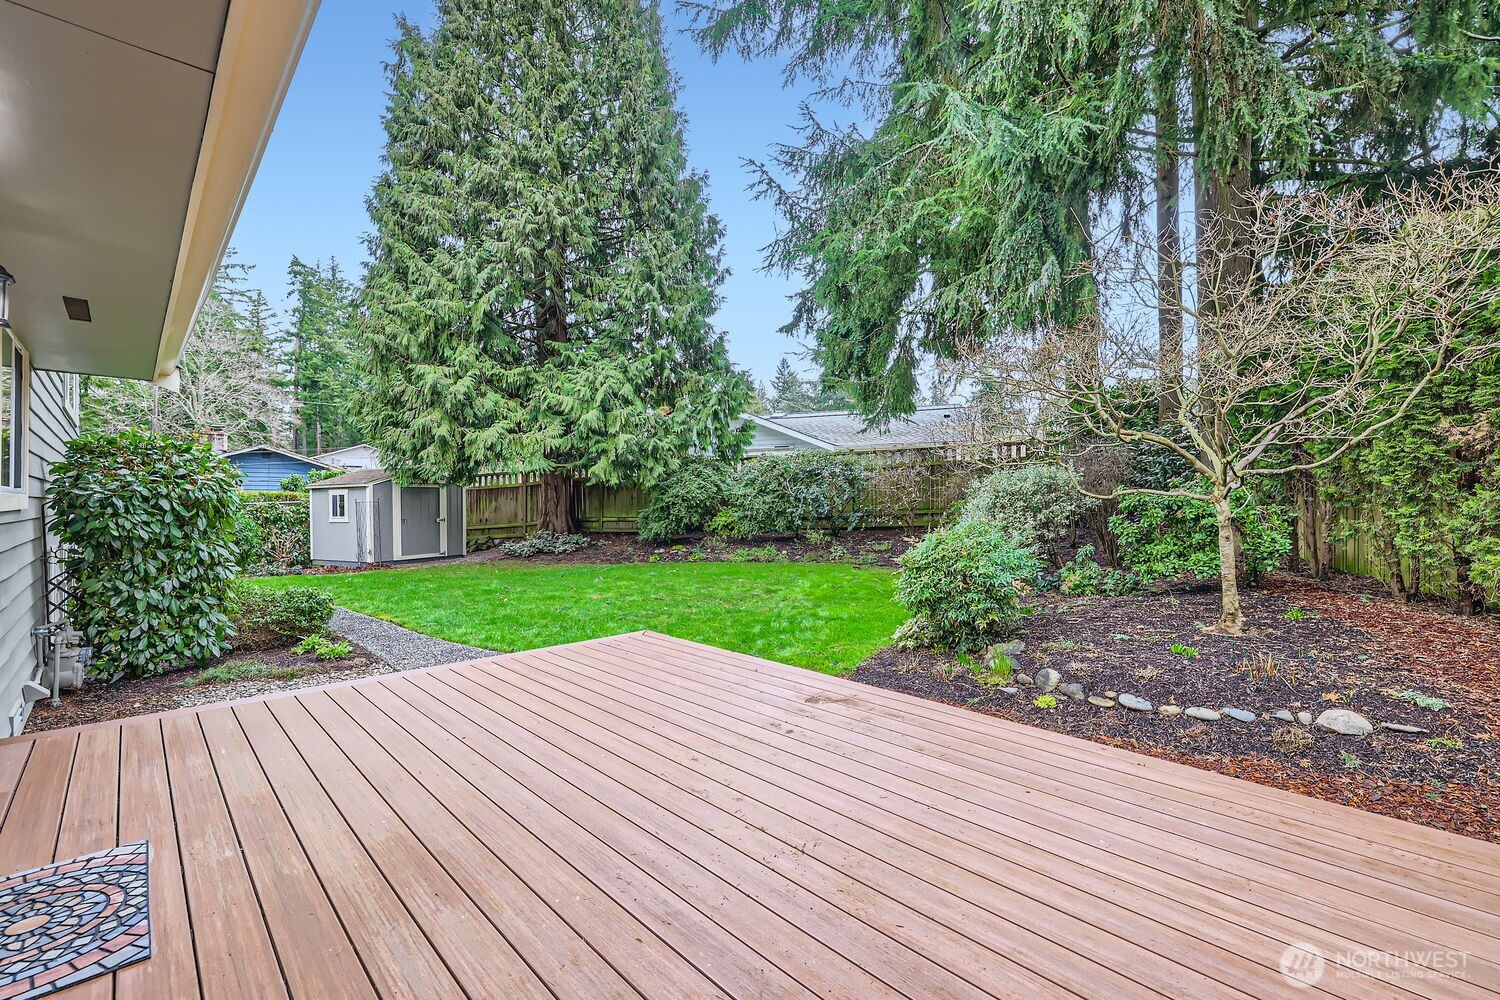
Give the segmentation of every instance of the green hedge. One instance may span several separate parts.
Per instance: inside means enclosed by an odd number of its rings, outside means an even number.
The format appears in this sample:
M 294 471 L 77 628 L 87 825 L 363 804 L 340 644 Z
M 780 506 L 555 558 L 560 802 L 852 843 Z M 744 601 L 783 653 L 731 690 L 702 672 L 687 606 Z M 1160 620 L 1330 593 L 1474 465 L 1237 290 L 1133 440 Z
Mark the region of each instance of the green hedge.
M 230 626 L 224 605 L 230 583 L 236 574 L 240 545 L 235 533 L 239 475 L 206 445 L 189 439 L 132 432 L 86 435 L 71 441 L 64 458 L 52 466 L 48 497 L 74 589 L 69 611 L 73 621 L 94 648 L 95 663 L 105 674 L 145 676 L 199 663 L 225 652 Z
M 237 536 L 241 541 L 240 561 L 247 572 L 259 575 L 284 573 L 310 565 L 310 534 L 309 493 L 283 491 L 279 492 L 249 492 L 242 494 L 237 515 Z

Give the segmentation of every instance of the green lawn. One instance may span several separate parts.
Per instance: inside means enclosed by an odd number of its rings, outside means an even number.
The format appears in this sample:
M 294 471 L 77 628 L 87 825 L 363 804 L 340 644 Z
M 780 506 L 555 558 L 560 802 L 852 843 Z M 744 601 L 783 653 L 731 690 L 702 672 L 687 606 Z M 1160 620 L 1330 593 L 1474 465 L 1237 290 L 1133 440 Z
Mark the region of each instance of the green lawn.
M 838 564 L 778 563 L 702 563 L 566 566 L 495 562 L 456 564 L 322 576 L 263 578 L 254 582 L 265 587 L 312 586 L 328 592 L 340 605 L 448 640 L 509 652 L 645 629 L 649 629 L 824 672 L 843 674 L 886 643 L 906 615 L 893 599 L 894 577 L 889 571 Z

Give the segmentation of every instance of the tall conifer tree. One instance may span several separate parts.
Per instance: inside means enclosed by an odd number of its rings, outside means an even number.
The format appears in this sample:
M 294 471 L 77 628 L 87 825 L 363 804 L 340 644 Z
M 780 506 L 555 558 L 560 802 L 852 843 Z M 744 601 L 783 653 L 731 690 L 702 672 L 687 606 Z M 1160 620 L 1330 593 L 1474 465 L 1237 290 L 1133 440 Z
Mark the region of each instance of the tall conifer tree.
M 573 483 L 651 482 L 690 451 L 736 455 L 744 437 L 734 424 L 752 395 L 749 381 L 730 366 L 722 334 L 710 325 L 720 281 L 720 223 L 707 209 L 703 177 L 690 173 L 656 6 L 637 0 L 439 0 L 437 28 L 427 35 L 403 21 L 390 70 L 386 165 L 368 203 L 375 229 L 363 302 L 369 371 L 357 411 L 367 435 L 399 478 L 460 483 L 489 468 L 541 474 L 543 528 L 571 528 Z

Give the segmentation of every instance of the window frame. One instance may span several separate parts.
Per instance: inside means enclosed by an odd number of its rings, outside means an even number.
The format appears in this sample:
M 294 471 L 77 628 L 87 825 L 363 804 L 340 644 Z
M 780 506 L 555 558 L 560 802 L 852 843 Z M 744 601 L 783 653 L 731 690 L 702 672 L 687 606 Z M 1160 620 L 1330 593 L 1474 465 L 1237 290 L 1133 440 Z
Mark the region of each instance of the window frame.
M 10 409 L 10 447 L 3 469 L 9 484 L 0 479 L 0 510 L 18 510 L 24 508 L 29 499 L 29 470 L 30 392 L 31 370 L 28 350 L 13 329 L 4 331 L 0 338 L 0 346 L 8 336 L 11 353 L 11 385 L 10 398 L 6 403 Z
M 345 523 L 349 522 L 348 509 L 348 489 L 329 490 L 328 515 L 330 523 Z M 336 499 L 340 501 L 338 505 L 342 512 L 339 516 L 334 513 Z

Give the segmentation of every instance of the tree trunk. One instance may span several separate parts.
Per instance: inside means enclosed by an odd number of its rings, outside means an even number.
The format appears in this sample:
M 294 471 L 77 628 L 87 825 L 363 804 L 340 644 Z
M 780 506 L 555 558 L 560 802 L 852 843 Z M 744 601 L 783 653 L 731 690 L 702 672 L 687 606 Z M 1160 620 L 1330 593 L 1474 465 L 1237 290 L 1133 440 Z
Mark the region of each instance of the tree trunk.
M 1183 372 L 1183 299 L 1180 223 L 1180 159 L 1175 137 L 1179 127 L 1178 97 L 1175 79 L 1158 82 L 1157 105 L 1157 139 L 1155 183 L 1157 260 L 1157 294 L 1159 389 L 1159 422 L 1165 425 L 1176 420 L 1181 408 L 1181 384 Z
M 538 517 L 538 529 L 561 534 L 572 533 L 575 529 L 573 505 L 573 481 L 569 476 L 559 473 L 545 473 L 540 476 L 540 495 Z
M 1236 526 L 1233 517 L 1233 509 L 1227 491 L 1220 495 L 1216 495 L 1213 501 L 1218 525 L 1218 536 L 1220 563 L 1221 601 L 1221 616 L 1218 627 L 1221 632 L 1237 635 L 1243 633 L 1244 621 L 1239 594 L 1238 575 L 1239 557 Z

